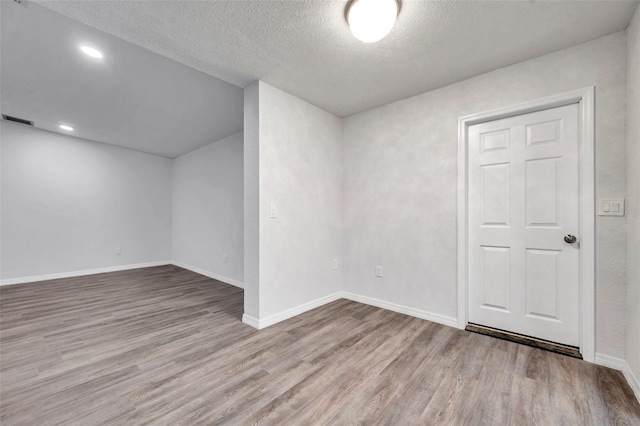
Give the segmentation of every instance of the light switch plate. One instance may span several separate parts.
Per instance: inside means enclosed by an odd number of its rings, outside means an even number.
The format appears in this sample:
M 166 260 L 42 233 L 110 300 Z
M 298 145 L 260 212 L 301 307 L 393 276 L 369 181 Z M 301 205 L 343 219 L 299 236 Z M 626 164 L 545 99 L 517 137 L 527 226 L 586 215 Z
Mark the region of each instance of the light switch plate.
M 275 204 L 271 203 L 269 206 L 269 217 L 272 218 L 277 218 L 277 208 Z
M 608 199 L 600 199 L 598 205 L 598 216 L 625 216 L 625 202 L 624 198 L 610 198 Z

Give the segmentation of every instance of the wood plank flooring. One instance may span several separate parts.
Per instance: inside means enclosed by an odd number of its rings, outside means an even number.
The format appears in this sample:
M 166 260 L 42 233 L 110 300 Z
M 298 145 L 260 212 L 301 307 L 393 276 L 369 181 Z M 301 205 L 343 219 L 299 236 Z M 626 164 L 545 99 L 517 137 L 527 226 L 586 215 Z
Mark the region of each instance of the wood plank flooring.
M 345 300 L 337 301 L 258 332 L 242 323 L 243 291 L 174 266 L 151 268 L 0 288 L 0 423 L 4 426 L 19 424 L 48 425 L 228 424 L 232 425 L 387 424 L 552 425 L 561 424 L 640 425 L 640 407 L 620 372 L 557 354 L 456 329 Z

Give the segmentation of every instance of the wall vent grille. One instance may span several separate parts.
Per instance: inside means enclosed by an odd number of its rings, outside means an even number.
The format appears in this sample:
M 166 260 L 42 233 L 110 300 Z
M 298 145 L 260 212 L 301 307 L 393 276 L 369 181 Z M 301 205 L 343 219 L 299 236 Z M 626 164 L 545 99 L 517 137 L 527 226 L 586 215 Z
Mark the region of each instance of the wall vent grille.
M 7 121 L 14 122 L 31 126 L 34 126 L 34 122 L 29 120 L 24 119 L 3 114 L 2 113 L 2 118 Z

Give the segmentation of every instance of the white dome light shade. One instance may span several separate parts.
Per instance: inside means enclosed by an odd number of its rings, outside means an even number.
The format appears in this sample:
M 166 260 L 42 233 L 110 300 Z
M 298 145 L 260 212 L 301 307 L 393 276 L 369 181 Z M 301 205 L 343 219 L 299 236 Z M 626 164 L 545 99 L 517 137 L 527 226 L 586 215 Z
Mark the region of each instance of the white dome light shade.
M 81 45 L 80 47 L 79 45 L 80 50 L 86 55 L 93 58 L 98 59 L 102 59 L 104 55 L 103 54 L 102 52 L 90 46 L 85 45 Z
M 354 0 L 348 7 L 347 18 L 351 31 L 355 37 L 365 43 L 373 43 L 382 39 L 388 35 L 394 26 L 398 13 L 399 5 L 397 0 Z

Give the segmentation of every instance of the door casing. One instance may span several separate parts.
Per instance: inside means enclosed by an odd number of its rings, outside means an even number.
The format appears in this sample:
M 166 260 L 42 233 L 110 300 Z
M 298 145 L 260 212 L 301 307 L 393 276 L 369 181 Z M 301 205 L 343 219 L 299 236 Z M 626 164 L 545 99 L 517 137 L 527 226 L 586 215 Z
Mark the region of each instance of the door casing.
M 578 238 L 581 242 L 580 249 L 580 271 L 579 276 L 580 298 L 580 350 L 585 361 L 594 362 L 595 356 L 595 131 L 594 109 L 595 87 L 587 87 L 581 89 L 502 108 L 461 117 L 458 121 L 458 302 L 458 328 L 463 329 L 467 326 L 468 310 L 468 129 L 471 125 L 567 105 L 575 103 L 579 105 L 579 126 L 580 138 L 579 142 L 580 198 L 580 229 Z

